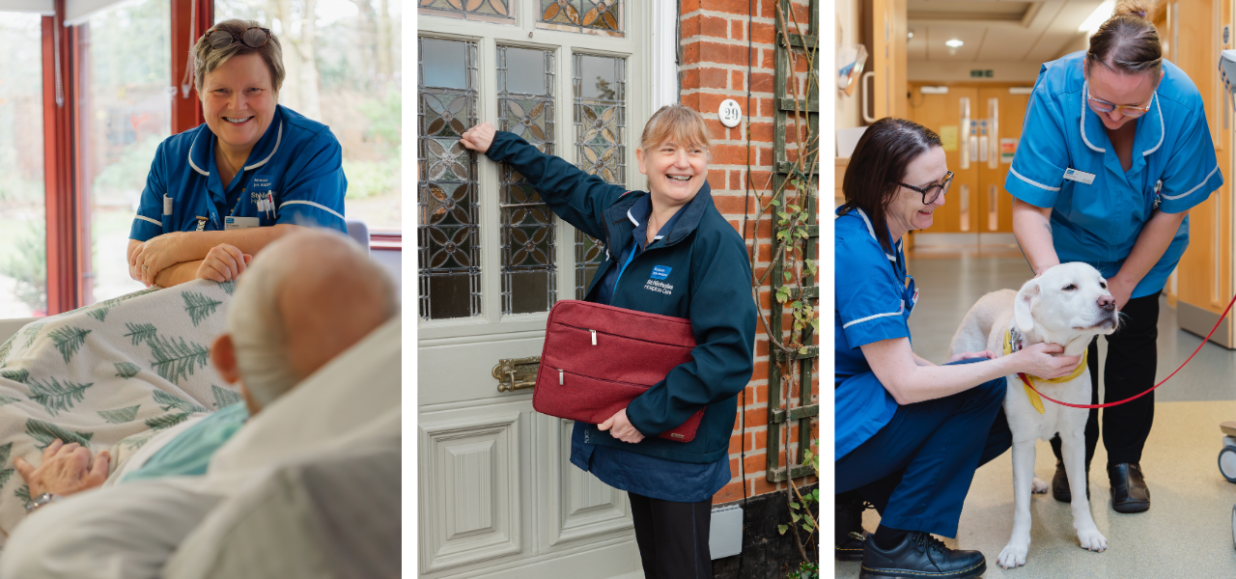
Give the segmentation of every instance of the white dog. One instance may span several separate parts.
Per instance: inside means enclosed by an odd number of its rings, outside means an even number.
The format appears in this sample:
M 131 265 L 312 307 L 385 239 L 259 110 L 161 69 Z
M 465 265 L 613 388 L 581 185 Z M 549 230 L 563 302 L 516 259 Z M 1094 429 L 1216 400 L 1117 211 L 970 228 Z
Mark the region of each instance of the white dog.
M 1039 277 L 1028 282 L 1017 292 L 1003 290 L 986 295 L 968 312 L 952 341 L 950 354 L 989 350 L 999 355 L 1006 355 L 1006 343 L 1013 350 L 1043 342 L 1063 345 L 1066 356 L 1082 356 L 1095 335 L 1113 333 L 1119 324 L 1119 316 L 1105 280 L 1095 268 L 1083 263 L 1066 263 L 1048 269 Z M 1030 541 L 1031 518 L 1030 507 L 1031 492 L 1046 492 L 1048 486 L 1034 476 L 1036 439 L 1049 439 L 1058 433 L 1062 441 L 1063 462 L 1072 494 L 1071 507 L 1076 531 L 1082 547 L 1092 551 L 1104 551 L 1107 547 L 1106 539 L 1098 530 L 1091 515 L 1086 490 L 1084 431 L 1088 410 L 1063 406 L 1046 400 L 1034 402 L 1020 377 L 1008 375 L 1004 409 L 1011 429 L 1015 507 L 1013 532 L 1009 542 L 999 555 L 998 564 L 1006 569 L 1025 564 Z M 1075 404 L 1090 404 L 1092 382 L 1084 359 L 1078 372 L 1053 383 L 1030 377 L 1039 392 L 1054 399 Z

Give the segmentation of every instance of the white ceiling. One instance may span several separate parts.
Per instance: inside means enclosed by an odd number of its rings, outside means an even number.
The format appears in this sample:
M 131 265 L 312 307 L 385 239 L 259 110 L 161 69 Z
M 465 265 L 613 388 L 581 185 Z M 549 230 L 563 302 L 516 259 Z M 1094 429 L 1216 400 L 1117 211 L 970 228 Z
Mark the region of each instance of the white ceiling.
M 912 61 L 955 62 L 1046 62 L 1063 55 L 1087 33 L 1077 31 L 1078 27 L 1103 0 L 1059 0 L 1037 1 L 1013 0 L 908 0 L 908 29 L 914 33 L 907 43 L 908 59 Z M 952 38 L 965 42 L 961 48 L 951 49 L 944 43 Z

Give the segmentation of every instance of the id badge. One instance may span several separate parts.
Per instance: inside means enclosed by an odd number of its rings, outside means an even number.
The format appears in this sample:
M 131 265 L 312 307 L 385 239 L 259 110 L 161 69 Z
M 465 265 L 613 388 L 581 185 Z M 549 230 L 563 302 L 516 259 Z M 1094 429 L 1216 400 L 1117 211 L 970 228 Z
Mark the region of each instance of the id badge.
M 1087 185 L 1091 185 L 1095 179 L 1095 175 L 1077 170 L 1069 167 L 1064 174 L 1064 179 L 1081 183 Z
M 260 220 L 256 217 L 247 217 L 229 216 L 224 219 L 225 230 L 238 230 L 252 228 L 260 227 Z

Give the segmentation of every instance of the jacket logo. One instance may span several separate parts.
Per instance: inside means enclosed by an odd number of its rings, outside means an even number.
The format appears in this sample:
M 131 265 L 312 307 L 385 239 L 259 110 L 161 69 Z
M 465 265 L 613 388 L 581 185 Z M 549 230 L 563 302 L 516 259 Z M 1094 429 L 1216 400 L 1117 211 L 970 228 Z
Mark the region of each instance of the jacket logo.
M 658 280 L 666 280 L 672 269 L 672 268 L 668 266 L 660 265 L 655 265 L 652 271 L 651 278 Z
M 667 295 L 671 295 L 674 288 L 673 284 L 670 284 L 652 279 L 648 279 L 643 289 Z

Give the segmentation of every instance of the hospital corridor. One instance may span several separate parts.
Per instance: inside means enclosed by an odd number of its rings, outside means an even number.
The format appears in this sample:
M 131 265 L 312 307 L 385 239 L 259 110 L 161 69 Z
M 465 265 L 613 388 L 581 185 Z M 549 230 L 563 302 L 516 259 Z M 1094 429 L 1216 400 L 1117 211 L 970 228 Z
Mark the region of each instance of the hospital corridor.
M 1200 578 L 1236 576 L 1236 473 L 1222 423 L 1236 421 L 1236 324 L 1223 315 L 1236 290 L 1236 214 L 1233 210 L 1233 33 L 1235 4 L 1229 0 L 1090 1 L 844 0 L 837 5 L 838 65 L 835 178 L 836 240 L 836 577 Z M 1007 369 L 1030 358 L 1030 345 L 1064 345 L 1048 353 L 1081 361 L 1062 370 Z M 1088 471 L 1089 516 L 1071 504 L 1069 457 Z M 1058 311 L 1072 315 L 1069 341 L 1050 341 Z M 1059 406 L 1057 397 L 1078 405 L 1103 405 L 1097 423 L 1086 424 L 1086 411 Z M 1045 432 L 1074 432 L 1058 460 Z M 1069 262 L 1081 262 L 1093 278 L 1060 277 Z M 980 328 L 990 355 L 966 340 L 967 328 Z M 1167 378 L 1197 350 L 1196 357 L 1149 396 L 1134 397 Z M 982 403 L 994 417 L 963 427 Z M 893 175 L 882 198 L 871 172 Z M 1034 493 L 1030 490 L 1028 439 L 1033 442 Z M 1086 368 L 1095 372 L 1099 388 L 1093 399 Z M 1013 290 L 1004 297 L 976 302 L 996 290 Z M 866 281 L 849 292 L 845 275 Z M 875 397 L 858 385 L 884 385 Z M 1097 303 L 1080 299 L 1090 286 Z M 908 437 L 927 441 L 914 451 Z M 939 413 L 940 427 L 923 418 Z

